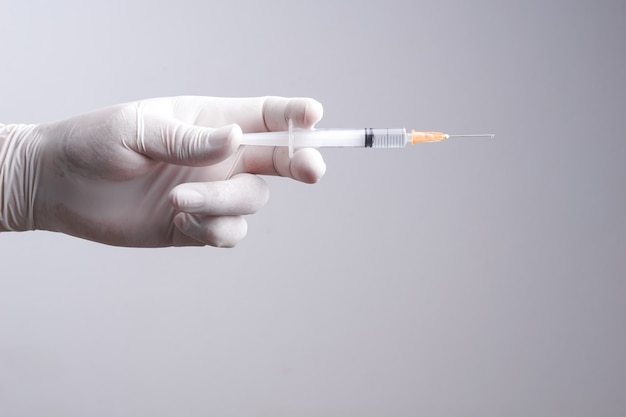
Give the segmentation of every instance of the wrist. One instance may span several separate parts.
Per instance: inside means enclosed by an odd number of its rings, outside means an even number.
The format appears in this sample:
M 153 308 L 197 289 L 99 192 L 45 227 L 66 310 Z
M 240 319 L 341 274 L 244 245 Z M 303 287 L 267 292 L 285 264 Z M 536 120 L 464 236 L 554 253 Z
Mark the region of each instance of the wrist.
M 33 209 L 39 168 L 37 155 L 39 146 L 38 136 L 35 132 L 37 125 L 25 125 L 14 124 L 10 125 L 0 125 L 0 231 L 20 231 L 33 230 L 35 226 Z

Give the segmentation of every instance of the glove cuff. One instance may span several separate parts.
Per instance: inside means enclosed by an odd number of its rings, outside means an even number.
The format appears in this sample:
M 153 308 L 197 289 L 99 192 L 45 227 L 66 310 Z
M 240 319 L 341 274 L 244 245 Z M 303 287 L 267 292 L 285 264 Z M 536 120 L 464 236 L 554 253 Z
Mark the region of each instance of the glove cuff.
M 35 226 L 33 211 L 39 165 L 37 161 L 37 150 L 39 142 L 34 131 L 37 125 L 0 125 L 0 231 L 19 231 L 34 230 Z

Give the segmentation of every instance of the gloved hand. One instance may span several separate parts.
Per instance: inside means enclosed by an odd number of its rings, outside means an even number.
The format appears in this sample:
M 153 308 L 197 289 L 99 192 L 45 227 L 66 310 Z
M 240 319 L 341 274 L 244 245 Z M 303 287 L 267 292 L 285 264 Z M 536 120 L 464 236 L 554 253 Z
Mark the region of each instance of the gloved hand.
M 238 146 L 242 132 L 286 130 L 289 118 L 293 120 L 295 127 L 310 128 L 322 117 L 322 105 L 312 99 L 300 98 L 290 99 L 275 97 L 241 99 L 198 97 L 175 97 L 145 100 L 111 107 L 59 122 L 36 125 L 0 125 L 0 230 L 45 230 L 61 232 L 91 240 L 117 246 L 148 247 L 198 245 L 233 246 L 245 236 L 248 227 L 242 216 L 256 212 L 267 202 L 269 194 L 267 184 L 255 174 L 282 175 L 307 183 L 316 183 L 326 171 L 321 154 L 312 149 L 299 149 L 290 160 L 287 148 Z

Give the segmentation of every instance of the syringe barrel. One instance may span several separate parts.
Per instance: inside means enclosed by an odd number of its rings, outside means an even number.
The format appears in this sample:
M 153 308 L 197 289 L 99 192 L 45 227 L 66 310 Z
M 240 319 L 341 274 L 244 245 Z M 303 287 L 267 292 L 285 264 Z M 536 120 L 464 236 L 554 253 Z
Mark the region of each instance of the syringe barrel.
M 361 147 L 384 148 L 397 148 L 404 147 L 407 142 L 407 135 L 405 129 L 401 128 L 367 128 L 363 129 L 323 129 L 315 130 L 295 129 L 293 132 L 293 147 Z M 280 132 L 268 132 L 244 134 L 242 144 L 264 146 L 289 146 L 289 132 L 282 131 Z
M 407 143 L 407 137 L 406 130 L 402 128 L 365 128 L 366 141 L 365 146 L 375 148 L 399 148 L 404 147 Z

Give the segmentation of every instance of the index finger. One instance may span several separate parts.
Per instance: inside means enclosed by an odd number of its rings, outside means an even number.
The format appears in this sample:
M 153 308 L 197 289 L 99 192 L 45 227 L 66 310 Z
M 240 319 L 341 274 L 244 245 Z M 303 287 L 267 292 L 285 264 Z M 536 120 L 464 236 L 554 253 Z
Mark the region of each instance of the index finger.
M 311 98 L 295 98 L 273 97 L 266 97 L 263 102 L 262 107 L 262 114 L 265 131 L 283 131 L 288 129 L 288 120 L 293 120 L 294 127 L 308 129 L 312 128 L 323 117 L 323 107 L 319 102 Z
M 311 98 L 289 98 L 272 96 L 251 98 L 227 98 L 192 96 L 174 97 L 171 107 L 172 117 L 187 123 L 207 127 L 218 127 L 230 124 L 238 124 L 244 132 L 258 132 L 282 130 L 287 130 L 288 119 L 292 119 L 295 127 L 311 129 L 323 116 L 323 107 L 319 102 Z M 146 102 L 150 106 L 163 105 L 159 99 L 153 99 Z

